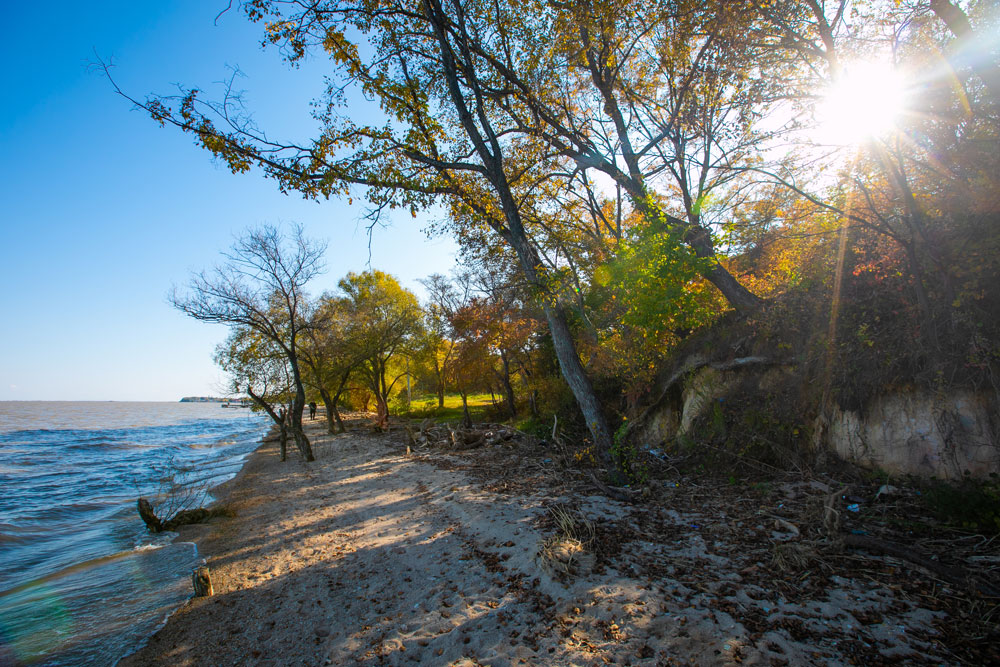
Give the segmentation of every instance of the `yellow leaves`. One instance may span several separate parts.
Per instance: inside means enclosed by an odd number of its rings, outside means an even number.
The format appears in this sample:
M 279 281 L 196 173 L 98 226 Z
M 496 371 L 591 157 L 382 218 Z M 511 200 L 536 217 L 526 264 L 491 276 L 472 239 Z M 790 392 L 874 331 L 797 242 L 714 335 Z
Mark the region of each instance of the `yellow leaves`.
M 593 276 L 594 280 L 599 286 L 605 287 L 609 284 L 612 278 L 612 273 L 610 268 L 606 265 L 602 265 L 595 268 Z
M 337 63 L 347 65 L 351 74 L 356 74 L 359 72 L 358 65 L 359 58 L 357 46 L 347 38 L 343 32 L 332 27 L 327 30 L 322 43 L 324 49 Z

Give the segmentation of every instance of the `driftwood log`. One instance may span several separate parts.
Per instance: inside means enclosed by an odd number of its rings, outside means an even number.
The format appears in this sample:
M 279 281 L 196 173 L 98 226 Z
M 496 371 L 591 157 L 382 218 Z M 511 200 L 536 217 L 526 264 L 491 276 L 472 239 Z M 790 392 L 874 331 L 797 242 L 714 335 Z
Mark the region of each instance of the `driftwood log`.
M 214 508 L 210 509 L 200 508 L 189 510 L 183 510 L 168 519 L 164 520 L 157 516 L 151 503 L 146 498 L 139 498 L 137 504 L 140 516 L 146 525 L 149 532 L 156 533 L 173 530 L 183 525 L 201 523 L 218 516 L 231 516 L 231 512 L 224 508 Z
M 140 516 L 146 525 L 149 532 L 158 533 L 164 530 L 162 523 L 156 515 L 150 502 L 144 498 L 139 498 L 137 503 Z

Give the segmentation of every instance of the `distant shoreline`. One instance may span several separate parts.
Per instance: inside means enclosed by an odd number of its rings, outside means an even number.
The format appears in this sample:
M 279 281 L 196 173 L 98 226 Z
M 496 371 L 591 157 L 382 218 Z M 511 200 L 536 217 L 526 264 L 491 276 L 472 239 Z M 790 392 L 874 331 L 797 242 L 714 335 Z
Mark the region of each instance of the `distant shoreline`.
M 110 403 L 147 403 L 166 404 L 189 403 L 228 402 L 239 402 L 240 398 L 234 399 L 210 398 L 190 397 L 185 397 L 179 400 L 175 399 L 33 399 L 0 399 L 0 404 L 9 403 L 93 403 L 97 404 Z

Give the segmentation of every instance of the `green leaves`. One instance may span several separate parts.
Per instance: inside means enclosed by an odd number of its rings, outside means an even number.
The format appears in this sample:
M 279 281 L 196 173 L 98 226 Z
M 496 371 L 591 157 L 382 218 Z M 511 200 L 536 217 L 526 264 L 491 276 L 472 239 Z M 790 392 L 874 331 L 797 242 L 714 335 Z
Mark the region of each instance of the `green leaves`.
M 608 267 L 611 275 L 610 283 L 624 311 L 622 321 L 640 331 L 643 338 L 661 344 L 673 339 L 675 330 L 696 328 L 713 320 L 718 312 L 711 298 L 706 298 L 706 290 L 701 277 L 711 266 L 711 260 L 698 258 L 691 249 L 682 243 L 680 231 L 645 231 L 620 243 L 617 259 Z

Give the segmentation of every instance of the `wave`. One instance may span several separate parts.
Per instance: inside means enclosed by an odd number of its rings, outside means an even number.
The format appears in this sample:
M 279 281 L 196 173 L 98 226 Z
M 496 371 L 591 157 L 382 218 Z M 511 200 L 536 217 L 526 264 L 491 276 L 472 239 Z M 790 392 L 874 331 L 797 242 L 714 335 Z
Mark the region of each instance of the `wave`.
M 76 647 L 88 646 L 95 654 L 84 659 L 75 647 L 71 658 L 63 645 L 42 648 L 36 659 L 53 664 L 110 664 L 136 646 L 152 629 L 125 630 L 117 625 L 124 615 L 148 618 L 155 626 L 190 593 L 189 573 L 195 554 L 193 545 L 171 547 L 172 533 L 150 536 L 135 511 L 135 500 L 140 494 L 150 497 L 163 487 L 160 478 L 166 474 L 182 484 L 206 489 L 233 476 L 257 444 L 264 429 L 263 419 L 242 415 L 235 420 L 231 411 L 168 404 L 136 406 L 117 404 L 81 404 L 75 411 L 43 405 L 35 413 L 34 422 L 43 428 L 33 428 L 31 418 L 18 405 L 17 425 L 29 427 L 16 432 L 0 430 L 0 485 L 0 561 L 0 616 L 6 625 L 15 619 L 26 634 L 47 623 L 47 603 L 54 598 L 72 608 L 73 623 L 57 633 Z M 108 643 L 121 643 L 121 651 Z
M 169 543 L 154 544 L 140 545 L 131 549 L 120 551 L 72 564 L 39 577 L 23 582 L 6 590 L 0 591 L 0 601 L 9 596 L 32 588 L 51 583 L 82 572 L 144 553 L 159 550 L 171 544 Z M 193 543 L 183 542 L 176 546 L 190 545 L 196 555 L 196 547 Z

